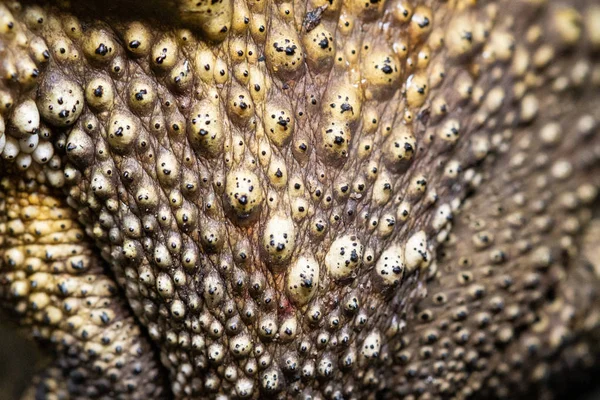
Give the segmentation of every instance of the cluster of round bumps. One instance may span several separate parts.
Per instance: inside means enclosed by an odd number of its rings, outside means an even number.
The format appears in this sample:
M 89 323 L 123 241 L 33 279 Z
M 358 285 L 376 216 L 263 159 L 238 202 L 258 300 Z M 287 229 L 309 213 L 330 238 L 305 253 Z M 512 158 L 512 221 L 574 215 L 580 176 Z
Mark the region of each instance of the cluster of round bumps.
M 367 395 L 423 397 L 490 392 L 501 397 L 524 380 L 515 374 L 494 375 L 494 353 L 512 357 L 513 323 L 536 334 L 535 315 L 521 316 L 521 308 L 538 306 L 540 299 L 524 290 L 506 298 L 497 294 L 495 265 L 511 263 L 520 286 L 556 292 L 558 283 L 541 273 L 515 272 L 520 265 L 549 270 L 545 249 L 560 244 L 576 259 L 576 239 L 591 217 L 589 209 L 600 184 L 591 171 L 598 170 L 598 121 L 592 112 L 599 99 L 586 89 L 600 87 L 600 67 L 587 53 L 600 50 L 599 7 L 585 4 L 585 10 L 526 0 L 507 8 L 508 1 L 434 3 L 404 0 L 279 2 L 222 0 L 218 2 L 175 1 L 173 27 L 154 21 L 151 15 L 109 16 L 101 22 L 85 14 L 12 2 L 0 5 L 0 80 L 0 152 L 9 171 L 64 193 L 100 254 L 109 264 L 133 311 L 159 349 L 175 397 L 220 396 L 235 398 L 291 397 L 363 398 Z M 572 212 L 559 233 L 543 226 L 549 209 L 560 202 Z M 542 227 L 537 236 L 513 228 L 533 213 Z M 23 289 L 28 275 L 9 272 L 1 283 Z M 526 205 L 525 194 L 544 189 L 549 193 L 543 205 Z M 18 254 L 6 247 L 1 272 L 17 266 Z M 571 114 L 561 114 L 559 104 L 564 98 L 580 107 Z M 505 219 L 502 213 L 520 192 L 519 209 Z M 590 299 L 560 298 L 588 310 Z M 466 194 L 483 188 L 485 194 L 463 203 Z M 18 310 L 20 291 L 6 291 Z M 569 126 L 576 141 L 561 141 Z M 566 54 L 552 68 L 548 65 L 555 54 Z M 517 371 L 524 363 L 513 362 L 504 369 Z M 56 308 L 59 300 L 51 298 L 45 304 Z M 562 190 L 572 197 L 555 200 Z M 560 333 L 538 334 L 550 340 Z M 13 187 L 13 198 L 26 189 Z M 0 230 L 0 238 L 17 235 Z M 33 327 L 53 324 L 43 319 Z M 539 306 L 539 315 L 552 315 Z

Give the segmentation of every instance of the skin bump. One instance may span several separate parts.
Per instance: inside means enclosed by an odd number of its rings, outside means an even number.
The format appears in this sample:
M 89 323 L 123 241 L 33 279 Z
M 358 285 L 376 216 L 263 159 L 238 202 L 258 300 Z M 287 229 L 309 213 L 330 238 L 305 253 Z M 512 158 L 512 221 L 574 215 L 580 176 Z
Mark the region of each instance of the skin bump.
M 470 0 L 275 1 L 251 0 L 126 2 L 1 2 L 0 12 L 0 305 L 50 353 L 53 363 L 37 376 L 30 391 L 40 398 L 209 399 L 346 399 L 551 398 L 597 367 L 600 351 L 600 256 L 595 245 L 600 238 L 600 116 L 600 11 L 593 1 Z

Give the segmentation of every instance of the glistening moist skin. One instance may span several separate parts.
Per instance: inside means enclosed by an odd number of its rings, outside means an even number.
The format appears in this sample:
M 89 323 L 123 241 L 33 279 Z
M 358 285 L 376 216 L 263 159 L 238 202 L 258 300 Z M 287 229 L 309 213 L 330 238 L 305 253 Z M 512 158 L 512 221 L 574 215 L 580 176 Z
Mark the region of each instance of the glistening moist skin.
M 112 399 L 342 399 L 549 398 L 584 379 L 599 359 L 600 225 L 598 194 L 600 187 L 600 7 L 591 0 L 410 1 L 406 0 L 314 0 L 290 2 L 251 0 L 129 2 L 0 2 L 0 304 L 51 354 L 55 362 L 39 375 L 28 394 L 37 398 Z

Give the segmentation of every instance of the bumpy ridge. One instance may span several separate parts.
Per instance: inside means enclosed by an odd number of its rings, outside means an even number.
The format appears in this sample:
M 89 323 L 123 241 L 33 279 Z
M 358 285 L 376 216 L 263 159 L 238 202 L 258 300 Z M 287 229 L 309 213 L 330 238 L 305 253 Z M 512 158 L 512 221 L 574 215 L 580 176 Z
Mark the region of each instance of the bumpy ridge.
M 33 178 L 22 181 L 5 178 L 1 181 L 0 204 L 1 215 L 0 230 L 2 237 L 0 252 L 3 267 L 0 276 L 0 295 L 3 304 L 15 312 L 23 326 L 29 328 L 33 337 L 53 347 L 57 358 L 53 367 L 43 374 L 36 390 L 38 398 L 47 392 L 63 397 L 66 392 L 70 398 L 131 398 L 142 399 L 149 395 L 161 397 L 161 389 L 158 361 L 124 302 L 114 281 L 105 275 L 99 258 L 76 220 L 76 213 L 60 199 L 54 196 L 46 186 L 37 184 Z

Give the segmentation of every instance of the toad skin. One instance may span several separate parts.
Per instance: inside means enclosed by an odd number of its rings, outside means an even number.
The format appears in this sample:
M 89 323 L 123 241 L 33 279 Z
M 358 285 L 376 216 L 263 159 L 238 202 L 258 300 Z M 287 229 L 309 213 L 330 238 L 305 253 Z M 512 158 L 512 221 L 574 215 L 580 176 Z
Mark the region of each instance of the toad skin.
M 550 1 L 540 0 L 311 0 L 125 1 L 0 2 L 0 305 L 55 358 L 54 363 L 39 375 L 27 396 L 51 399 L 264 399 L 346 399 L 547 398 L 594 367 L 600 355 L 600 204 L 600 7 L 591 0 Z

